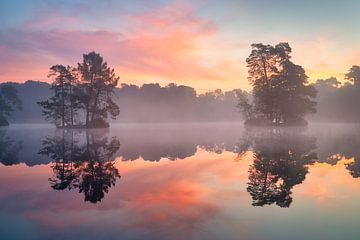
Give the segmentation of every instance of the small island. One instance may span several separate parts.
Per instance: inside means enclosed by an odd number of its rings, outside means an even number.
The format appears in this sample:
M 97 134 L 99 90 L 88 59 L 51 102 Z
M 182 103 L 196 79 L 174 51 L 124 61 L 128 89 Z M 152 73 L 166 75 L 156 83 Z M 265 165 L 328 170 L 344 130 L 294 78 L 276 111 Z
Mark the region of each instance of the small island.
M 245 125 L 250 126 L 302 126 L 307 125 L 307 121 L 303 118 L 308 114 L 316 112 L 316 104 L 315 100 L 317 92 L 314 86 L 308 83 L 308 78 L 303 68 L 299 65 L 294 64 L 291 60 L 291 48 L 288 43 L 280 43 L 275 46 L 260 44 L 252 44 L 252 50 L 249 56 L 246 60 L 249 74 L 249 83 L 253 88 L 251 94 L 241 91 L 238 92 L 239 103 L 238 105 L 245 120 Z
M 118 83 L 119 79 L 116 75 L 114 69 L 110 69 L 99 53 L 91 52 L 87 54 L 84 54 L 82 63 L 78 63 L 78 67 L 59 65 L 55 65 L 51 67 L 49 72 L 48 77 L 54 79 L 51 85 L 52 95 L 48 100 L 37 103 L 43 108 L 42 113 L 45 119 L 53 123 L 59 128 L 108 128 L 109 124 L 107 121 L 108 115 L 115 120 L 120 112 L 119 107 L 113 100 L 113 92 Z

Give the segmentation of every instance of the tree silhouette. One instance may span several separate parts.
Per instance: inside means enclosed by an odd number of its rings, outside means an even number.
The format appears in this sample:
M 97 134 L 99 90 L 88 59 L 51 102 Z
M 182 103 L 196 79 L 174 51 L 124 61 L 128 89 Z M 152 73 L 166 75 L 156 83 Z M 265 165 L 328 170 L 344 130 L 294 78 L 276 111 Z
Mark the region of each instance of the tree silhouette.
M 112 96 L 114 88 L 117 86 L 119 79 L 115 74 L 114 69 L 109 68 L 99 53 L 91 52 L 83 55 L 83 62 L 78 64 L 78 68 L 81 78 L 80 91 L 77 93 L 85 109 L 85 125 L 89 127 L 92 126 L 104 127 L 108 126 L 104 120 L 109 113 L 111 117 L 115 119 L 120 113 L 118 105 L 113 101 Z
M 261 125 L 278 125 L 282 124 L 289 125 L 303 125 L 307 123 L 303 118 L 306 114 L 315 112 L 315 103 L 312 99 L 316 97 L 316 90 L 312 85 L 308 85 L 307 78 L 304 69 L 300 66 L 293 63 L 290 55 L 291 49 L 288 43 L 280 43 L 274 46 L 261 44 L 252 44 L 252 52 L 246 60 L 248 68 L 249 78 L 250 83 L 253 87 L 253 107 L 249 101 L 243 94 L 239 94 L 239 106 L 244 114 L 242 115 L 247 119 L 246 124 Z
M 74 125 L 74 121 L 77 111 L 76 96 L 74 93 L 74 88 L 76 88 L 76 81 L 77 83 L 75 68 L 68 66 L 66 67 L 62 65 L 55 65 L 50 68 L 48 77 L 53 77 L 54 79 L 51 86 L 51 90 L 53 91 L 53 96 L 49 100 L 38 102 L 38 103 L 43 109 L 42 113 L 45 119 L 49 120 L 59 127 L 72 126 Z
M 360 82 L 360 66 L 355 65 L 351 67 L 349 71 L 345 76 L 345 79 L 348 80 L 354 84 L 354 86 L 358 87 Z
M 359 156 L 355 158 L 354 157 L 354 162 L 347 164 L 346 167 L 349 171 L 351 175 L 355 178 L 359 178 L 360 176 L 360 158 Z
M 46 138 L 43 142 L 43 147 L 38 153 L 51 157 L 54 161 L 52 167 L 54 174 L 54 178 L 49 178 L 50 185 L 54 190 L 74 189 L 78 189 L 79 193 L 84 193 L 85 197 L 84 201 L 88 201 L 95 203 L 102 200 L 111 187 L 114 186 L 116 181 L 120 176 L 118 169 L 114 166 L 113 157 L 116 152 L 120 147 L 119 141 L 115 138 L 112 138 L 109 143 L 107 137 L 101 137 L 98 133 L 92 132 L 80 132 L 78 136 L 74 139 L 74 131 L 66 132 L 62 130 L 61 134 L 50 138 Z M 76 139 L 85 139 L 85 143 L 81 144 L 80 140 Z
M 20 110 L 21 108 L 21 102 L 19 98 L 18 97 L 18 93 L 16 89 L 12 86 L 8 84 L 5 84 L 1 86 L 0 91 L 0 126 L 5 126 L 9 125 L 7 118 L 14 109 L 14 107 Z
M 53 95 L 49 100 L 37 102 L 43 109 L 42 113 L 46 120 L 50 120 L 58 127 L 83 127 L 83 122 L 78 118 L 85 115 L 85 127 L 92 128 L 99 128 L 110 127 L 106 120 L 108 113 L 114 119 L 119 115 L 120 111 L 118 106 L 113 99 L 113 92 L 118 83 L 119 78 L 115 74 L 114 69 L 109 68 L 99 53 L 91 52 L 83 55 L 83 62 L 78 64 L 78 68 L 74 68 L 69 66 L 57 65 L 52 66 L 47 77 L 53 77 L 53 82 L 51 88 Z
M 258 206 L 269 205 L 274 203 L 281 207 L 289 207 L 292 202 L 291 189 L 297 184 L 301 184 L 308 172 L 307 166 L 313 163 L 318 156 L 312 151 L 316 148 L 315 143 L 315 138 L 308 137 L 292 130 L 278 130 L 274 131 L 262 131 L 259 133 L 250 133 L 247 137 L 251 136 L 250 145 L 253 152 L 254 161 L 249 170 L 249 180 L 247 189 L 253 200 L 253 206 Z

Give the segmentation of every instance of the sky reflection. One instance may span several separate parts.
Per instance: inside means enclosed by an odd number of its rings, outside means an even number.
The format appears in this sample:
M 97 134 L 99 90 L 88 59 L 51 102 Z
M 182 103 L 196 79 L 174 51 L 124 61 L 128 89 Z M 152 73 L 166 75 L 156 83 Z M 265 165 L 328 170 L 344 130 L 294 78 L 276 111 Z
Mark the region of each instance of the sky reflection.
M 157 146 L 164 152 L 158 161 L 144 161 L 143 157 L 128 162 L 120 155 L 133 149 L 126 141 L 127 132 L 116 129 L 106 133 L 107 143 L 116 135 L 120 142 L 120 148 L 110 160 L 121 175 L 100 200 L 94 203 L 84 201 L 84 193 L 75 188 L 55 192 L 48 179 L 54 177 L 54 159 L 28 167 L 26 159 L 19 159 L 16 164 L 0 165 L 0 218 L 1 224 L 0 233 L 8 239 L 26 238 L 31 239 L 73 239 L 86 237 L 90 239 L 102 238 L 113 239 L 123 238 L 128 239 L 237 239 L 241 236 L 246 239 L 261 239 L 266 236 L 271 239 L 285 239 L 289 236 L 299 239 L 309 238 L 324 239 L 338 239 L 343 237 L 345 232 L 348 239 L 352 239 L 359 234 L 356 211 L 360 206 L 358 201 L 360 193 L 359 179 L 353 177 L 347 166 L 357 160 L 356 150 L 349 159 L 338 147 L 338 153 L 342 156 L 336 163 L 328 162 L 320 156 L 332 156 L 333 152 L 323 153 L 327 146 L 331 145 L 348 130 L 339 127 L 338 133 L 326 138 L 319 134 L 310 152 L 314 152 L 319 156 L 312 162 L 308 162 L 301 168 L 306 170 L 305 175 L 290 188 L 291 203 L 285 208 L 281 208 L 271 201 L 261 207 L 253 207 L 254 199 L 248 191 L 251 173 L 260 150 L 264 153 L 264 149 L 258 142 L 251 145 L 239 158 L 239 146 L 246 133 L 244 129 L 232 135 L 226 126 L 217 126 L 218 130 L 223 128 L 224 135 L 214 134 L 221 137 L 213 140 L 211 132 L 207 131 L 211 126 L 206 126 L 196 130 L 192 127 L 186 131 L 184 127 L 177 139 Z M 289 152 L 299 153 L 299 149 L 310 143 L 301 141 L 298 134 L 296 140 L 287 139 L 285 146 L 274 145 L 275 152 L 269 152 L 272 166 L 280 167 L 281 173 L 277 167 L 270 169 L 274 177 L 278 173 L 280 177 L 285 182 L 298 174 L 291 165 L 282 165 L 286 156 L 293 156 Z M 179 149 L 186 148 L 186 138 L 190 146 L 194 143 L 194 152 L 186 157 L 167 159 L 168 155 L 177 156 Z M 7 133 L 15 142 L 22 139 L 17 139 L 12 129 L 7 129 Z M 314 137 L 306 131 L 299 133 L 307 140 Z M 198 133 L 198 139 L 189 139 L 184 136 L 191 136 L 190 132 Z M 19 151 L 29 152 L 26 147 L 34 145 L 23 142 L 23 148 Z M 139 152 L 138 156 L 144 156 L 141 152 L 142 142 L 138 141 Z M 149 139 L 143 136 L 138 133 L 138 139 Z M 263 143 L 264 134 L 261 138 L 254 140 Z M 83 139 L 82 133 L 76 133 L 79 139 Z M 288 146 L 292 149 L 283 155 Z M 264 144 L 268 151 L 271 144 Z M 166 131 L 160 134 L 166 138 Z M 279 152 L 282 158 L 276 160 Z M 207 133 L 200 137 L 200 132 Z M 282 166 L 291 167 L 284 170 Z M 15 231 L 14 226 L 21 230 Z

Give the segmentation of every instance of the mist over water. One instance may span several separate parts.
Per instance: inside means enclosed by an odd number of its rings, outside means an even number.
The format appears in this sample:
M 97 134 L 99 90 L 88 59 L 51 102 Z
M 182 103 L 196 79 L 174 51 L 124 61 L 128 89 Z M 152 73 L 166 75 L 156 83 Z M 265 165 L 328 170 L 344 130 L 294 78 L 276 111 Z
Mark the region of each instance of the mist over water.
M 96 238 L 116 239 L 120 236 L 125 239 L 141 239 L 145 236 L 155 239 L 174 239 L 181 232 L 185 237 L 200 239 L 238 239 L 239 234 L 249 239 L 277 238 L 284 239 L 290 236 L 294 239 L 352 239 L 359 234 L 356 210 L 359 205 L 360 150 L 360 124 L 312 124 L 303 128 L 244 128 L 241 123 L 208 123 L 170 124 L 114 124 L 108 130 L 59 130 L 50 125 L 14 125 L 0 129 L 0 197 L 2 204 L 0 208 L 0 219 L 4 223 L 0 228 L 0 233 L 8 239 L 16 235 L 9 227 L 16 222 L 21 231 L 17 231 L 18 236 L 30 239 L 74 239 L 80 236 L 92 239 L 96 227 Z M 255 230 L 260 227 L 262 231 Z

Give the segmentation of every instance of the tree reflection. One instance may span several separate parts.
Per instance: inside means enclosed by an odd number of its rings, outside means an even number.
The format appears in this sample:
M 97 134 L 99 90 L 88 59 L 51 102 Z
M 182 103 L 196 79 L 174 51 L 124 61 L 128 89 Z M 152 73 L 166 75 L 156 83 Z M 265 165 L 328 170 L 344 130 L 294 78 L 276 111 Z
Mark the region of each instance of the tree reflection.
M 7 166 L 19 163 L 19 158 L 18 156 L 19 152 L 22 148 L 22 144 L 20 141 L 16 142 L 9 137 L 6 133 L 6 131 L 0 130 L 0 162 L 5 165 Z
M 328 134 L 324 138 L 323 144 L 319 147 L 319 151 L 320 161 L 332 165 L 336 165 L 341 160 L 345 159 L 351 161 L 346 163 L 345 164 L 347 170 L 348 170 L 352 177 L 356 178 L 360 177 L 360 129 L 358 125 L 348 128 L 343 127 L 333 130 L 332 135 Z
M 317 155 L 313 151 L 316 147 L 315 143 L 316 139 L 304 135 L 295 129 L 272 129 L 274 130 L 256 131 L 251 131 L 246 136 L 246 141 L 241 144 L 241 152 L 251 149 L 253 153 L 254 161 L 249 170 L 249 180 L 247 190 L 253 199 L 252 206 L 259 206 L 275 204 L 281 207 L 289 207 L 292 202 L 291 191 L 294 186 L 303 182 L 308 171 L 308 165 L 312 164 L 317 159 Z
M 78 132 L 61 130 L 61 134 L 50 138 L 46 138 L 43 142 L 43 147 L 39 153 L 50 157 L 54 160 L 52 167 L 54 173 L 54 177 L 49 179 L 51 187 L 56 190 L 73 189 L 78 189 L 80 193 L 84 193 L 85 197 L 84 200 L 94 203 L 101 201 L 112 186 L 114 186 L 116 181 L 120 176 L 118 169 L 114 165 L 114 155 L 120 147 L 120 143 L 115 137 L 109 140 L 101 133 L 92 131 Z

